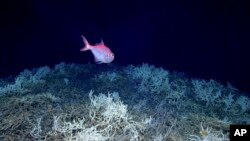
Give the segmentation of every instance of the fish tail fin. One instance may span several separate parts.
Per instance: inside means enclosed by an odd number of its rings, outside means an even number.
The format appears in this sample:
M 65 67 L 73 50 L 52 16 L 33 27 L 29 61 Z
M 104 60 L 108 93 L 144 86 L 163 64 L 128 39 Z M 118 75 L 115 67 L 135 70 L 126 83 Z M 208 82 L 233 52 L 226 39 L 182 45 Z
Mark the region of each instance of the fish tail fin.
M 81 36 L 85 45 L 84 47 L 80 49 L 80 51 L 84 51 L 89 50 L 91 46 L 87 40 L 82 34 Z

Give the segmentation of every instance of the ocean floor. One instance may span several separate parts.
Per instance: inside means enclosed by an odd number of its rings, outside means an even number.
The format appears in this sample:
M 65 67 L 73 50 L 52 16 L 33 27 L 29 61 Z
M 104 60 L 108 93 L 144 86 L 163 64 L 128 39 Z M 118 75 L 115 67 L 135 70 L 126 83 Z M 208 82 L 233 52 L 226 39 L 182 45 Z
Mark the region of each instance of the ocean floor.
M 119 66 L 114 64 L 72 64 L 60 63 L 51 68 L 46 66 L 22 71 L 18 76 L 5 78 L 0 79 L 0 140 L 11 141 L 31 141 L 38 140 L 53 141 L 58 140 L 75 141 L 140 141 L 222 141 L 229 140 L 229 124 L 250 124 L 250 99 L 238 90 L 229 84 L 225 86 L 214 80 L 206 80 L 189 78 L 182 73 L 172 72 L 147 64 L 123 66 Z

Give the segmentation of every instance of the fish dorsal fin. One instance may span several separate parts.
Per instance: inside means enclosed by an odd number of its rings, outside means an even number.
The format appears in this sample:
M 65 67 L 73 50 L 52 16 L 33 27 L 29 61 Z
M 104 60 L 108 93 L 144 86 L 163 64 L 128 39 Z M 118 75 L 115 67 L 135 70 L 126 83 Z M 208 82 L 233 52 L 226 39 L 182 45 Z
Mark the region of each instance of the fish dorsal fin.
M 101 37 L 101 42 L 99 43 L 94 44 L 96 45 L 105 45 Z
M 104 42 L 102 38 L 101 37 L 101 41 L 100 44 L 104 45 Z

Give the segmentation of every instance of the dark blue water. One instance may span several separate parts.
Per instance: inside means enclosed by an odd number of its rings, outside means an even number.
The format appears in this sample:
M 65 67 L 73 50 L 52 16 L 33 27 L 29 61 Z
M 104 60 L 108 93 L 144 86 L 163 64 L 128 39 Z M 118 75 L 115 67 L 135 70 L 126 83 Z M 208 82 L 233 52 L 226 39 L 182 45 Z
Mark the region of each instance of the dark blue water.
M 93 62 L 92 54 L 90 52 L 82 54 L 78 51 L 83 45 L 80 35 L 85 35 L 92 44 L 99 42 L 102 37 L 105 43 L 112 49 L 116 57 L 113 63 L 122 65 L 148 63 L 163 67 L 169 70 L 183 72 L 192 77 L 208 79 L 215 79 L 224 84 L 229 82 L 243 91 L 249 92 L 249 85 L 250 81 L 249 70 L 249 43 L 248 39 L 249 31 L 249 9 L 248 4 L 242 1 L 212 1 L 206 2 L 196 1 L 188 2 L 180 0 L 176 1 L 166 1 L 152 2 L 139 0 L 135 1 L 106 1 L 102 0 L 82 1 L 63 1 L 57 2 L 33 0 L 35 1 L 4 1 L 3 5 L 1 22 L 0 73 L 2 77 L 12 75 L 16 75 L 25 68 L 31 68 L 46 65 L 52 66 L 62 61 L 67 62 L 82 63 Z

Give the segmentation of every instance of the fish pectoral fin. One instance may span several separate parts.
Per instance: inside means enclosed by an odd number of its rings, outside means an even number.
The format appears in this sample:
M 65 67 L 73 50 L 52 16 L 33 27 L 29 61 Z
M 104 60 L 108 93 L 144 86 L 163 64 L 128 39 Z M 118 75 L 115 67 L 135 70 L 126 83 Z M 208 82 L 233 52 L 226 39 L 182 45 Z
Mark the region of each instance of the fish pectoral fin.
M 94 60 L 97 64 L 101 64 L 103 62 L 101 61 L 97 58 L 94 56 Z

